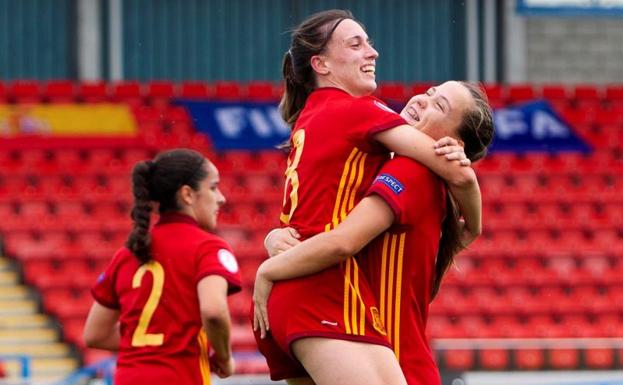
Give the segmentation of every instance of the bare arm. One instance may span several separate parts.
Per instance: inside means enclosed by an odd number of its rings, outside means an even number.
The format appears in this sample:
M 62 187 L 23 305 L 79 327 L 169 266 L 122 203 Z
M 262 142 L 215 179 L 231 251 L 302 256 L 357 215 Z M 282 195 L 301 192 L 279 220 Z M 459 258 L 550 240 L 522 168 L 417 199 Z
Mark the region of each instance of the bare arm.
M 481 217 L 482 205 L 480 191 L 475 173 L 471 167 L 462 166 L 460 162 L 448 160 L 438 155 L 452 152 L 454 146 L 452 145 L 440 148 L 435 151 L 435 141 L 427 135 L 408 125 L 402 125 L 376 134 L 375 138 L 391 151 L 418 161 L 430 169 L 446 181 L 452 195 L 455 199 L 464 218 L 466 229 L 477 237 L 482 232 Z
M 258 269 L 257 275 L 269 280 L 274 281 L 294 278 L 315 273 L 338 263 L 347 257 L 355 254 L 393 223 L 394 215 L 388 204 L 382 198 L 372 195 L 363 199 L 334 230 L 318 234 L 311 238 L 282 253 L 263 262 Z
M 328 232 L 318 234 L 310 238 L 288 250 L 263 262 L 256 275 L 253 297 L 254 305 L 254 318 L 253 322 L 254 330 L 259 330 L 262 339 L 269 328 L 267 305 L 273 281 L 294 278 L 315 273 L 338 263 L 347 257 L 355 254 L 382 232 L 391 226 L 394 220 L 394 213 L 386 202 L 376 195 L 372 195 L 363 199 L 348 215 L 344 221 L 335 229 Z
M 83 331 L 83 336 L 86 346 L 93 348 L 115 351 L 119 349 L 120 334 L 118 321 L 119 315 L 119 311 L 105 307 L 98 303 L 94 302 L 89 312 Z
M 227 294 L 228 284 L 224 277 L 216 275 L 209 275 L 200 280 L 197 287 L 201 317 L 203 325 L 211 345 L 214 351 L 214 355 L 211 359 L 212 368 L 219 377 L 226 377 L 232 374 L 234 369 L 230 340 L 230 331 L 231 325 L 229 311 L 227 303 Z

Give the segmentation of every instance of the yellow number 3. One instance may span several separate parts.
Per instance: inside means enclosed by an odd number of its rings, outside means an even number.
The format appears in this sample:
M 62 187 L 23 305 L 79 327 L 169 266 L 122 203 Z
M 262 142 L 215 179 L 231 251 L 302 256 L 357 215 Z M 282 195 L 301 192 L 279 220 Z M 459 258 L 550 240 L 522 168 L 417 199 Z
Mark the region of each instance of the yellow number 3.
M 132 346 L 136 347 L 151 346 L 159 346 L 163 344 L 164 333 L 147 333 L 147 329 L 161 297 L 164 283 L 164 270 L 161 264 L 157 261 L 151 260 L 151 261 L 140 266 L 140 267 L 133 276 L 132 287 L 136 288 L 140 287 L 143 276 L 148 271 L 153 275 L 153 283 L 150 294 L 140 316 L 138 324 L 133 334 L 132 341 Z

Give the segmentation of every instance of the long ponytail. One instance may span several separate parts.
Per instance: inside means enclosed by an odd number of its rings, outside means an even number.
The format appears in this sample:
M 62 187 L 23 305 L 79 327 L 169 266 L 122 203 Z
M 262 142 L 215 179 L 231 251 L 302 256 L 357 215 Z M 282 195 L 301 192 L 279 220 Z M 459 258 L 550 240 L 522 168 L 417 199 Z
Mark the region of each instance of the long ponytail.
M 139 162 L 135 166 L 132 173 L 133 194 L 134 202 L 131 212 L 131 216 L 133 223 L 133 227 L 126 242 L 128 249 L 134 254 L 141 264 L 148 263 L 151 259 L 151 254 L 150 249 L 151 239 L 149 234 L 150 220 L 152 208 L 149 188 L 150 176 L 153 170 L 153 162 L 148 160 Z

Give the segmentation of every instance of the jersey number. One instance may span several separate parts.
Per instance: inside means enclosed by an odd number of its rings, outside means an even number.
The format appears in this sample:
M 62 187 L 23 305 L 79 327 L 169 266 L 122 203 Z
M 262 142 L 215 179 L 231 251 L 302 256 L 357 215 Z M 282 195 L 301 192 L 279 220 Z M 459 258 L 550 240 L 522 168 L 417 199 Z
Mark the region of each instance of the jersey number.
M 283 206 L 286 206 L 288 186 L 292 186 L 289 196 L 290 196 L 290 210 L 288 214 L 282 212 L 279 219 L 285 224 L 289 224 L 291 216 L 292 216 L 298 204 L 298 195 L 299 179 L 297 169 L 303 150 L 305 138 L 305 131 L 302 128 L 293 135 L 293 145 L 295 153 L 293 159 L 288 159 L 288 164 L 285 173 L 286 179 L 284 193 Z
M 164 333 L 147 333 L 148 327 L 154 312 L 159 303 L 164 283 L 164 270 L 162 266 L 159 262 L 153 260 L 142 265 L 133 276 L 132 287 L 137 288 L 141 286 L 141 282 L 143 277 L 146 272 L 150 272 L 153 277 L 153 282 L 150 294 L 140 316 L 138 324 L 133 334 L 132 341 L 132 346 L 136 347 L 153 346 L 159 346 L 163 344 Z

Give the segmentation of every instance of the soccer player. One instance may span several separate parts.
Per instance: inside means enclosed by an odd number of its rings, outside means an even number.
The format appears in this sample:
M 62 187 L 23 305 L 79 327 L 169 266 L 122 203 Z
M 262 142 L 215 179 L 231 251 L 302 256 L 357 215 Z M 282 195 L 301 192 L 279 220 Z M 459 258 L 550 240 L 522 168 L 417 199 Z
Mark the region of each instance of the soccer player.
M 283 253 L 264 262 L 258 270 L 254 298 L 261 327 L 265 325 L 265 305 L 272 281 L 293 278 L 318 272 L 359 252 L 368 242 L 372 241 L 358 256 L 360 266 L 370 284 L 378 302 L 378 308 L 370 309 L 384 329 L 409 385 L 440 384 L 439 374 L 425 336 L 425 330 L 429 304 L 438 291 L 442 277 L 452 262 L 454 254 L 473 240 L 471 234 L 462 232 L 457 212 L 443 182 L 420 163 L 404 157 L 396 157 L 384 165 L 364 198 L 335 230 L 317 235 Z M 448 82 L 430 89 L 426 94 L 413 97 L 402 112 L 402 116 L 413 125 L 434 139 L 452 136 L 464 145 L 467 156 L 474 162 L 484 156 L 493 136 L 491 112 L 481 91 L 467 83 Z M 436 103 L 444 103 L 448 113 L 442 113 Z M 275 239 L 268 239 L 270 248 L 274 248 Z
M 460 146 L 446 146 L 441 152 L 450 152 L 449 161 L 436 155 L 433 140 L 407 124 L 404 119 L 371 95 L 375 88 L 375 61 L 378 55 L 361 26 L 349 12 L 334 10 L 312 15 L 294 31 L 290 48 L 284 57 L 283 68 L 285 92 L 281 105 L 284 120 L 293 125 L 281 222 L 298 230 L 304 238 L 335 228 L 363 197 L 382 164 L 388 159 L 390 151 L 419 160 L 447 181 L 465 218 L 467 231 L 477 235 L 480 231 L 480 192 L 472 168 L 460 166 L 466 156 Z M 273 321 L 270 338 L 256 337 L 261 352 L 266 356 L 273 379 L 292 379 L 309 375 L 319 384 L 333 383 L 401 384 L 405 381 L 382 328 L 370 311 L 375 299 L 354 258 L 348 258 L 342 265 L 331 268 L 312 276 L 276 284 L 268 307 Z
M 198 152 L 184 149 L 176 149 L 161 153 L 152 160 L 138 162 L 133 169 L 132 177 L 134 201 L 132 212 L 133 228 L 124 247 L 117 251 L 110 263 L 92 288 L 94 301 L 84 327 L 84 340 L 89 347 L 118 351 L 115 384 L 210 384 L 210 369 L 222 378 L 233 374 L 234 366 L 230 344 L 230 320 L 226 296 L 240 290 L 241 282 L 237 262 L 229 245 L 221 238 L 209 232 L 215 230 L 219 208 L 226 201 L 218 188 L 219 174 L 215 166 Z M 160 218 L 150 232 L 150 215 L 154 204 L 158 205 Z M 210 347 L 214 353 L 209 356 Z

